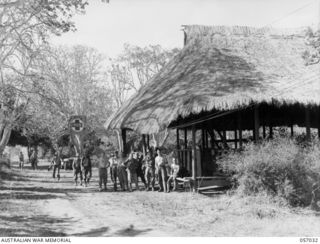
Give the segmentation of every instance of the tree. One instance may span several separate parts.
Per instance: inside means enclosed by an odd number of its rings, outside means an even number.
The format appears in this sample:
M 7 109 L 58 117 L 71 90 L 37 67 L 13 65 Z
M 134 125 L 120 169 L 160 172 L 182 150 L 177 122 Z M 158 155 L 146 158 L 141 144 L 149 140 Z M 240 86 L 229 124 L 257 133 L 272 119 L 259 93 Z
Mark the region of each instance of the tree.
M 124 50 L 116 59 L 110 59 L 111 64 L 107 71 L 108 81 L 113 92 L 113 96 L 116 103 L 116 108 L 119 108 L 129 96 L 135 93 L 157 73 L 161 70 L 164 65 L 175 55 L 178 53 L 179 49 L 175 48 L 170 50 L 163 49 L 160 45 L 151 45 L 146 47 L 142 47 L 126 44 L 124 46 Z
M 37 92 L 28 111 L 29 122 L 25 124 L 27 131 L 34 127 L 38 131 L 42 131 L 50 137 L 56 145 L 60 136 L 67 132 L 69 116 L 74 115 L 86 115 L 88 119 L 87 123 L 90 131 L 100 129 L 112 112 L 111 91 L 102 85 L 103 73 L 102 69 L 104 60 L 104 57 L 95 49 L 83 46 L 75 46 L 70 48 L 64 47 L 48 47 L 46 51 L 42 53 L 35 66 L 38 70 L 38 74 L 36 78 L 40 80 L 37 86 Z
M 63 1 L 45 0 L 2 0 L 0 4 L 0 95 L 0 156 L 1 156 L 10 136 L 12 128 L 18 125 L 19 119 L 23 113 L 23 108 L 26 108 L 30 99 L 29 95 L 36 92 L 37 80 L 33 79 L 34 73 L 33 64 L 50 34 L 54 34 L 58 35 L 76 28 L 71 20 L 73 15 L 84 11 L 87 1 L 79 0 L 67 0 Z
M 139 89 L 145 84 L 166 65 L 171 58 L 179 52 L 177 48 L 169 50 L 164 49 L 159 45 L 152 45 L 145 47 L 141 47 L 125 44 L 124 47 L 124 51 L 114 60 L 110 60 L 111 64 L 108 70 L 107 74 L 114 101 L 115 101 L 115 109 L 119 109 L 128 98 L 138 92 Z M 168 129 L 166 131 L 151 135 L 155 145 L 162 146 L 169 135 Z M 121 142 L 120 131 L 117 132 L 118 141 Z
M 310 65 L 317 64 L 320 62 L 320 31 L 314 31 L 310 28 L 309 28 L 306 33 L 306 43 L 310 48 L 304 51 L 302 55 L 305 60 L 306 64 L 306 65 Z

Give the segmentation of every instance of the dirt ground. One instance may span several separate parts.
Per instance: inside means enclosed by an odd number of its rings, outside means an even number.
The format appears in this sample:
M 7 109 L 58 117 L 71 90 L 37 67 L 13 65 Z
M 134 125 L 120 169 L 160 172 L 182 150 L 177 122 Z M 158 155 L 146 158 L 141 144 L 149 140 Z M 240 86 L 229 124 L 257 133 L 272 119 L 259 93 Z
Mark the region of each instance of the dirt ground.
M 236 199 L 226 195 L 213 197 L 208 197 L 188 192 L 167 193 L 138 191 L 130 192 L 113 192 L 110 180 L 107 192 L 98 192 L 97 169 L 93 169 L 93 179 L 88 187 L 74 185 L 72 177 L 72 171 L 61 170 L 61 178 L 59 182 L 52 178 L 52 171 L 48 172 L 48 162 L 42 162 L 38 170 L 33 172 L 28 165 L 22 172 L 18 170 L 17 165 L 13 165 L 7 173 L 2 172 L 0 182 L 0 236 L 93 236 L 97 237 L 118 236 L 320 236 L 320 217 L 315 213 L 305 210 L 292 210 L 288 208 L 279 208 L 275 205 L 264 201 L 256 202 L 251 199 Z
M 60 170 L 61 177 L 60 182 L 52 178 L 52 171 L 47 171 L 48 163 L 41 163 L 38 171 L 34 171 L 27 165 L 23 171 L 18 170 L 17 165 L 14 165 L 10 168 L 12 173 L 10 179 L 5 179 L 0 182 L 0 236 L 94 236 L 176 236 L 177 234 L 169 229 L 163 228 L 159 228 L 153 225 L 152 221 L 139 216 L 131 209 L 127 208 L 125 196 L 129 194 L 138 195 L 146 192 L 113 192 L 109 178 L 109 183 L 107 192 L 98 192 L 97 168 L 93 168 L 93 178 L 88 187 L 74 185 L 72 171 L 70 170 Z

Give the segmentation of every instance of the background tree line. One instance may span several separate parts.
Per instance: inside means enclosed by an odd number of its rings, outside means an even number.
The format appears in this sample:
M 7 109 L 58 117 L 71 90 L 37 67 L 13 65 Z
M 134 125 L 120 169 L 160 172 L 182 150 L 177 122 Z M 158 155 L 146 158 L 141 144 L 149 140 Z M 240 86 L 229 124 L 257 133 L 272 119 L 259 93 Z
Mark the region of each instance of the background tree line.
M 48 41 L 51 35 L 60 35 L 66 32 L 76 30 L 72 18 L 75 13 L 84 13 L 87 1 L 78 0 L 58 1 L 43 0 L 39 1 L 15 1 L 5 0 L 0 3 L 0 141 L 0 156 L 8 143 L 13 130 L 20 132 L 27 138 L 28 143 L 36 145 L 42 141 L 40 138 L 48 138 L 55 148 L 59 140 L 67 130 L 67 123 L 70 115 L 81 114 L 88 116 L 88 126 L 92 131 L 101 130 L 106 120 L 123 104 L 125 100 L 132 96 L 177 53 L 177 49 L 167 50 L 158 45 L 143 47 L 134 46 L 126 44 L 121 54 L 115 58 L 108 58 L 93 48 L 82 46 L 53 46 Z

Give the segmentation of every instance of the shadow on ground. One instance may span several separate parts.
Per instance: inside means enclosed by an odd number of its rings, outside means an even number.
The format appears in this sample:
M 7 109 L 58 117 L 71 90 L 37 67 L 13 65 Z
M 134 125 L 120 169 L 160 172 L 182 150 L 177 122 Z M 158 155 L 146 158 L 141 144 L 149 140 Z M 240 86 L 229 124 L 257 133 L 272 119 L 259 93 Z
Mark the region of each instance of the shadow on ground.
M 33 186 L 29 187 L 14 187 L 0 186 L 0 191 L 3 190 L 14 191 L 18 192 L 25 191 L 34 192 L 45 193 L 62 194 L 67 192 L 70 193 L 85 193 L 84 189 L 87 189 L 85 188 L 80 188 L 76 189 L 72 188 L 54 188 L 36 187 Z
M 68 226 L 72 225 L 75 221 L 72 220 L 72 218 L 53 218 L 47 215 L 27 216 L 0 216 L 1 223 L 0 232 L 0 236 L 34 236 L 38 237 L 47 236 L 67 236 L 61 229 Z M 53 225 L 58 226 L 60 230 L 54 230 Z
M 137 236 L 150 231 L 152 230 L 151 228 L 143 229 L 139 229 L 141 230 L 134 228 L 134 225 L 131 225 L 127 228 L 125 228 L 116 232 L 117 233 L 114 233 L 115 236 L 128 237 L 132 237 Z
M 102 228 L 92 229 L 90 230 L 85 232 L 72 234 L 72 236 L 83 237 L 98 237 L 103 236 L 109 231 L 109 227 L 100 227 Z
M 19 174 L 15 173 L 10 167 L 10 165 L 2 162 L 0 162 L 0 183 L 5 180 L 10 180 L 25 181 L 26 179 Z
M 11 192 L 9 193 L 0 193 L 0 200 L 4 200 L 4 199 L 8 200 L 8 199 L 27 200 L 45 200 L 50 199 L 61 198 L 61 196 L 50 194 L 38 194 L 26 192 Z

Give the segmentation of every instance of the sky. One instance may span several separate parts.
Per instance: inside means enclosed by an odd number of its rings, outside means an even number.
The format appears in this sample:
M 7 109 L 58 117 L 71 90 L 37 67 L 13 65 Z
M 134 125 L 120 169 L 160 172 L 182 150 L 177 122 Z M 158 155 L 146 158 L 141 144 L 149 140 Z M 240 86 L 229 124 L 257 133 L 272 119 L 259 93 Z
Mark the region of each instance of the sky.
M 66 33 L 59 37 L 52 37 L 52 43 L 60 45 L 75 45 L 79 44 L 93 47 L 110 57 L 114 57 L 122 51 L 124 42 L 125 43 L 141 46 L 159 44 L 165 48 L 183 47 L 183 38 L 182 25 L 200 24 L 203 25 L 242 25 L 258 27 L 272 26 L 273 27 L 284 27 L 317 26 L 319 21 L 320 9 L 320 0 L 204 0 L 109 0 L 109 3 L 103 3 L 99 0 L 89 0 L 89 5 L 84 15 L 78 15 L 73 18 L 76 25 L 77 31 L 72 33 Z

